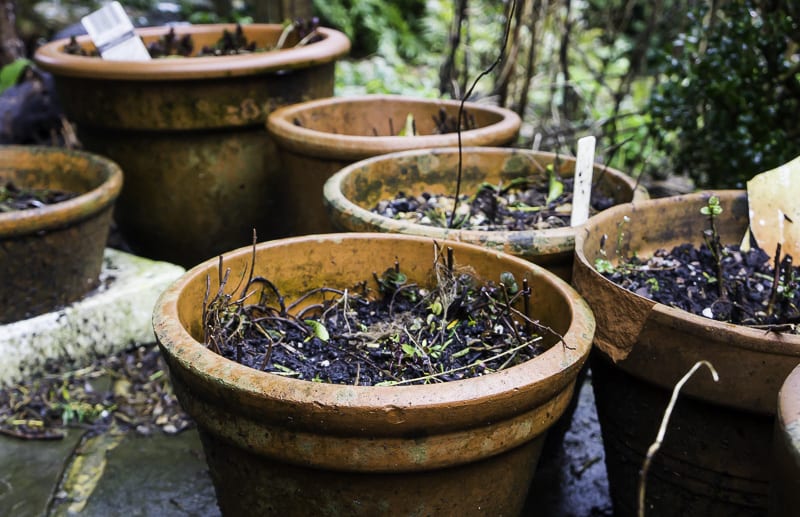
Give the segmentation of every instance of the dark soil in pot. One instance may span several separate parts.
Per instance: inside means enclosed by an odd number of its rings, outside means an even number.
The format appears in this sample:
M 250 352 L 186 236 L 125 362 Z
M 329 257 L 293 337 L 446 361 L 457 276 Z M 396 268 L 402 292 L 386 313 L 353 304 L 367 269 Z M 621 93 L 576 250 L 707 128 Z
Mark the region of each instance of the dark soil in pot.
M 634 258 L 616 267 L 602 263 L 596 264 L 606 278 L 631 291 L 663 304 L 722 321 L 768 329 L 786 329 L 781 325 L 800 323 L 800 268 L 791 265 L 791 257 L 784 258 L 777 273 L 780 282 L 775 284 L 776 271 L 769 263 L 769 257 L 760 247 L 743 252 L 738 245 L 724 246 L 723 251 L 723 281 L 727 288 L 727 296 L 720 298 L 713 254 L 706 245 L 697 248 L 689 243 L 667 250 L 660 250 L 650 259 Z
M 12 181 L 7 181 L 0 184 L 0 212 L 7 212 L 40 208 L 44 206 L 66 201 L 77 196 L 79 193 L 66 191 L 55 189 L 45 189 L 29 188 L 19 185 Z
M 208 347 L 227 358 L 256 369 L 303 380 L 365 386 L 436 383 L 480 376 L 528 361 L 548 348 L 541 344 L 540 331 L 555 332 L 527 317 L 531 292 L 526 279 L 517 279 L 509 272 L 503 273 L 497 281 L 479 279 L 469 267 L 454 266 L 452 248 L 447 252 L 436 246 L 431 283 L 427 287 L 409 282 L 399 262 L 351 287 L 316 286 L 292 301 L 285 300 L 279 288 L 268 279 L 256 276 L 245 282 L 239 299 L 223 290 L 228 280 L 220 268 L 221 288 L 214 297 L 204 303 L 205 340 Z M 244 305 L 243 300 L 253 293 L 258 293 L 259 303 Z
M 544 181 L 540 178 L 521 177 L 496 185 L 485 183 L 472 195 L 460 195 L 455 218 L 450 226 L 455 196 L 451 195 L 425 192 L 417 196 L 408 196 L 401 192 L 393 199 L 380 201 L 372 211 L 385 217 L 433 226 L 486 231 L 508 230 L 513 231 L 565 228 L 570 226 L 574 178 L 560 178 L 551 172 L 549 181 Z M 590 215 L 617 204 L 613 198 L 594 189 L 590 205 Z
M 214 46 L 204 45 L 198 50 L 191 34 L 177 36 L 173 26 L 166 34 L 146 44 L 146 49 L 152 58 L 199 57 L 226 56 L 257 52 L 265 52 L 296 45 L 300 46 L 318 41 L 322 38 L 315 32 L 319 24 L 319 19 L 315 18 L 309 21 L 297 20 L 284 28 L 284 34 L 274 47 L 259 47 L 256 41 L 247 38 L 241 25 L 237 24 L 233 32 L 224 29 L 220 38 Z M 63 51 L 68 54 L 93 57 L 101 57 L 97 49 L 85 47 L 78 43 L 76 36 L 72 36 L 68 44 L 63 47 Z M 292 33 L 292 42 L 288 39 Z
M 706 205 L 700 209 L 708 218 L 709 227 L 702 232 L 706 242 L 698 247 L 690 243 L 678 245 L 669 250 L 660 249 L 647 259 L 634 256 L 615 265 L 603 258 L 595 259 L 595 266 L 602 275 L 630 291 L 665 305 L 678 308 L 694 314 L 721 321 L 778 331 L 796 330 L 794 324 L 800 321 L 800 268 L 793 266 L 791 255 L 782 254 L 780 243 L 774 253 L 772 265 L 769 256 L 747 235 L 748 241 L 744 250 L 738 245 L 721 245 L 717 227 L 717 218 L 723 213 L 717 196 L 710 196 Z M 624 221 L 618 232 L 625 232 Z

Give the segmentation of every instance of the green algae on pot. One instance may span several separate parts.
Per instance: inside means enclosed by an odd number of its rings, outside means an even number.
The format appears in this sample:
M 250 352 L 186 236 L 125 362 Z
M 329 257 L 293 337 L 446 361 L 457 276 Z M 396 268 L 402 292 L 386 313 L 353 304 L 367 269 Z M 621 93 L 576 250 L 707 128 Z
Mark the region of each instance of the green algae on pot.
M 295 234 L 325 233 L 333 230 L 321 199 L 323 184 L 332 174 L 355 161 L 392 152 L 417 149 L 458 146 L 458 134 L 454 131 L 461 101 L 414 98 L 397 95 L 366 95 L 364 96 L 326 98 L 284 107 L 270 114 L 267 126 L 278 147 L 282 166 L 286 172 L 285 187 L 286 212 L 291 220 Z M 467 101 L 464 106 L 464 121 L 461 136 L 463 146 L 501 146 L 509 144 L 516 138 L 521 122 L 519 116 L 511 110 Z M 409 115 L 413 118 L 416 134 L 412 136 L 400 136 Z
M 635 515 L 636 493 L 639 472 L 647 450 L 656 435 L 662 413 L 675 383 L 699 360 L 709 360 L 719 373 L 720 381 L 715 383 L 707 376 L 696 376 L 684 386 L 663 444 L 650 469 L 647 488 L 647 515 L 695 515 L 699 516 L 764 515 L 767 510 L 771 466 L 773 421 L 780 384 L 800 361 L 800 337 L 716 321 L 655 302 L 624 289 L 602 276 L 593 266 L 598 258 L 615 263 L 623 257 L 647 257 L 657 250 L 687 243 L 700 246 L 709 219 L 698 210 L 707 203 L 708 193 L 619 205 L 591 218 L 577 234 L 573 283 L 593 308 L 598 324 L 592 361 L 593 384 L 604 443 L 611 495 L 617 516 Z M 745 191 L 716 192 L 723 210 L 716 222 L 722 243 L 740 243 L 748 224 L 748 205 Z
M 420 235 L 442 240 L 447 239 L 479 244 L 530 260 L 569 280 L 572 267 L 572 257 L 576 228 L 568 227 L 541 230 L 507 231 L 488 231 L 444 228 L 398 220 L 374 213 L 370 210 L 381 200 L 394 198 L 400 191 L 410 195 L 418 195 L 424 192 L 453 195 L 455 191 L 459 157 L 457 147 L 431 150 L 415 150 L 388 154 L 367 159 L 344 168 L 329 179 L 324 186 L 325 202 L 334 227 L 341 230 L 385 232 Z M 549 153 L 507 148 L 468 147 L 463 149 L 463 170 L 462 193 L 472 194 L 485 182 L 494 184 L 520 177 L 547 175 L 546 167 L 558 159 L 561 163 L 560 175 L 570 178 L 574 173 L 575 159 Z M 619 203 L 646 198 L 647 194 L 643 189 L 637 188 L 634 180 L 621 172 L 601 165 L 595 165 L 594 176 L 597 184 L 593 187 Z
M 268 114 L 279 106 L 332 95 L 335 60 L 349 52 L 349 40 L 337 30 L 318 28 L 322 40 L 300 47 L 238 55 L 163 59 L 140 62 L 123 62 L 63 53 L 67 40 L 53 42 L 39 48 L 34 58 L 41 67 L 54 75 L 59 96 L 67 116 L 77 125 L 78 136 L 87 149 L 114 159 L 126 171 L 126 185 L 117 204 L 116 219 L 125 239 L 139 254 L 191 266 L 248 240 L 254 226 L 263 237 L 285 236 L 288 232 L 278 211 L 276 190 L 282 180 L 274 145 L 263 128 Z M 191 33 L 196 48 L 216 43 L 224 29 L 233 30 L 234 25 L 175 26 L 177 37 Z M 274 46 L 282 31 L 281 25 L 257 24 L 243 26 L 246 37 L 261 47 Z M 167 27 L 136 30 L 147 43 L 167 33 Z M 76 39 L 81 46 L 92 47 L 87 37 Z
M 102 157 L 83 152 L 54 148 L 10 146 L 0 148 L 0 184 L 9 181 L 26 188 L 59 190 L 79 194 L 71 199 L 38 208 L 0 213 L 0 269 L 2 276 L 0 283 L 0 323 L 8 323 L 41 314 L 76 300 L 98 285 L 104 250 L 109 230 L 113 206 L 122 186 L 122 172 L 116 164 Z
M 218 260 L 210 260 L 192 269 L 162 295 L 154 312 L 154 330 L 170 369 L 175 391 L 185 409 L 198 423 L 222 513 L 351 515 L 410 514 L 473 514 L 488 508 L 495 514 L 517 515 L 522 507 L 547 428 L 560 416 L 571 398 L 577 374 L 590 349 L 594 320 L 582 300 L 565 282 L 527 261 L 480 247 L 452 242 L 456 263 L 473 267 L 479 277 L 496 279 L 503 271 L 529 278 L 533 294 L 531 316 L 561 335 L 568 347 L 553 336 L 546 352 L 522 364 L 476 378 L 426 385 L 390 386 L 354 386 L 304 381 L 252 369 L 218 355 L 203 345 L 202 311 L 209 278 L 211 293 L 218 289 Z M 426 283 L 433 264 L 433 241 L 429 238 L 380 234 L 329 234 L 268 242 L 256 245 L 255 274 L 270 279 L 289 300 L 317 285 L 349 287 L 398 260 L 410 282 Z M 252 246 L 224 255 L 223 269 L 231 268 L 230 279 L 239 278 L 251 264 Z
M 770 496 L 770 515 L 800 515 L 800 365 L 791 372 L 779 391 L 777 413 L 776 417 L 774 451 L 775 473 L 774 480 Z

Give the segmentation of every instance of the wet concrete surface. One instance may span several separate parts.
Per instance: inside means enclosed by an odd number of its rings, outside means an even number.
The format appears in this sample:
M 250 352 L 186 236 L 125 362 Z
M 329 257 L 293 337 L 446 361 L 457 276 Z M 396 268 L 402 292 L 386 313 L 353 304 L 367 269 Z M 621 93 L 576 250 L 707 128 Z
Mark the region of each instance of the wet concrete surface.
M 97 516 L 184 516 L 215 517 L 220 516 L 197 432 L 190 429 L 172 437 L 159 432 L 149 436 L 140 436 L 132 432 L 120 436 L 84 438 L 79 430 L 72 429 L 64 440 L 52 441 L 25 441 L 0 435 L 0 456 L 3 466 L 0 472 L 0 515 L 19 517 L 74 515 Z M 555 432 L 546 445 L 523 515 L 554 517 L 612 516 L 611 505 L 608 493 L 603 451 L 589 377 L 581 387 L 575 412 L 561 440 Z M 78 506 L 74 492 L 88 489 Z M 73 484 L 65 491 L 64 481 L 68 477 Z
M 125 440 L 108 454 L 108 466 L 81 515 L 99 517 L 114 515 L 122 508 L 126 516 L 157 516 L 161 515 L 209 517 L 220 516 L 197 431 L 191 430 L 176 436 L 160 434 L 149 437 L 133 436 Z
M 609 493 L 602 441 L 589 374 L 584 381 L 578 393 L 577 405 L 569 423 L 559 422 L 552 430 L 545 445 L 526 504 L 524 514 L 532 516 L 563 517 L 611 517 L 613 513 Z

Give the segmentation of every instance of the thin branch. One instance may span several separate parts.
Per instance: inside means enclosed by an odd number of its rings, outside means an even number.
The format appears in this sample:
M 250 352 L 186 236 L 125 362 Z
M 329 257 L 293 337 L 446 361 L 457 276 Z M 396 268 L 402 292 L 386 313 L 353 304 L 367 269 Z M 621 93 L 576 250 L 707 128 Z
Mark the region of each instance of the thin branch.
M 494 62 L 488 68 L 481 72 L 473 82 L 468 91 L 462 96 L 457 116 L 458 124 L 457 130 L 458 142 L 458 170 L 454 205 L 448 223 L 448 228 L 452 228 L 455 218 L 456 212 L 458 207 L 462 180 L 463 164 L 462 123 L 464 106 L 466 101 L 472 94 L 479 81 L 484 77 L 492 72 L 497 65 L 502 61 L 509 36 L 513 17 L 509 17 L 506 22 L 501 50 Z M 515 13 L 516 0 L 512 0 L 512 4 L 509 12 Z
M 655 440 L 648 449 L 640 474 L 638 489 L 638 517 L 644 517 L 645 513 L 645 494 L 647 475 L 654 456 L 662 445 L 670 417 L 676 403 L 679 393 L 683 386 L 701 366 L 706 366 L 710 371 L 714 382 L 718 382 L 719 376 L 717 372 L 711 363 L 705 360 L 702 360 L 695 363 L 693 367 L 682 377 L 674 387 L 670 401 L 664 413 L 660 427 Z

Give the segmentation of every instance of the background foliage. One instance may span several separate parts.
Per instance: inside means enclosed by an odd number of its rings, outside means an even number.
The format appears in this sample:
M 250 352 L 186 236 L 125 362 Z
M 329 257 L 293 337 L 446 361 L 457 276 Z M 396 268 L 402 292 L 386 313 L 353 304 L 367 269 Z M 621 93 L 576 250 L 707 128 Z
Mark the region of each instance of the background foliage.
M 756 173 L 776 167 L 800 154 L 800 130 L 796 118 L 800 110 L 800 91 L 798 49 L 800 30 L 791 2 L 758 2 L 754 0 L 742 0 L 723 4 L 718 11 L 712 13 L 708 5 L 699 5 L 690 14 L 687 30 L 661 48 L 663 59 L 663 82 L 650 99 L 649 108 L 652 118 L 650 133 L 671 158 L 672 170 L 688 173 L 701 185 L 742 188 L 745 182 Z
M 524 122 L 520 145 L 567 153 L 574 152 L 576 139 L 589 134 L 599 137 L 598 158 L 633 175 L 659 179 L 682 175 L 707 188 L 739 186 L 748 178 L 800 154 L 795 118 L 800 107 L 800 27 L 800 3 L 774 0 L 364 0 L 304 0 L 327 25 L 342 29 L 354 43 L 352 58 L 337 63 L 337 95 L 386 92 L 432 97 L 460 97 L 473 78 L 499 56 L 503 29 L 510 17 L 510 38 L 501 65 L 477 86 L 476 100 L 507 106 L 521 114 Z M 125 0 L 121 1 L 139 23 L 159 23 L 171 19 L 205 22 L 256 19 L 265 12 L 263 2 L 239 0 Z M 18 1 L 19 25 L 30 47 L 97 7 L 99 2 L 72 0 L 46 1 Z

